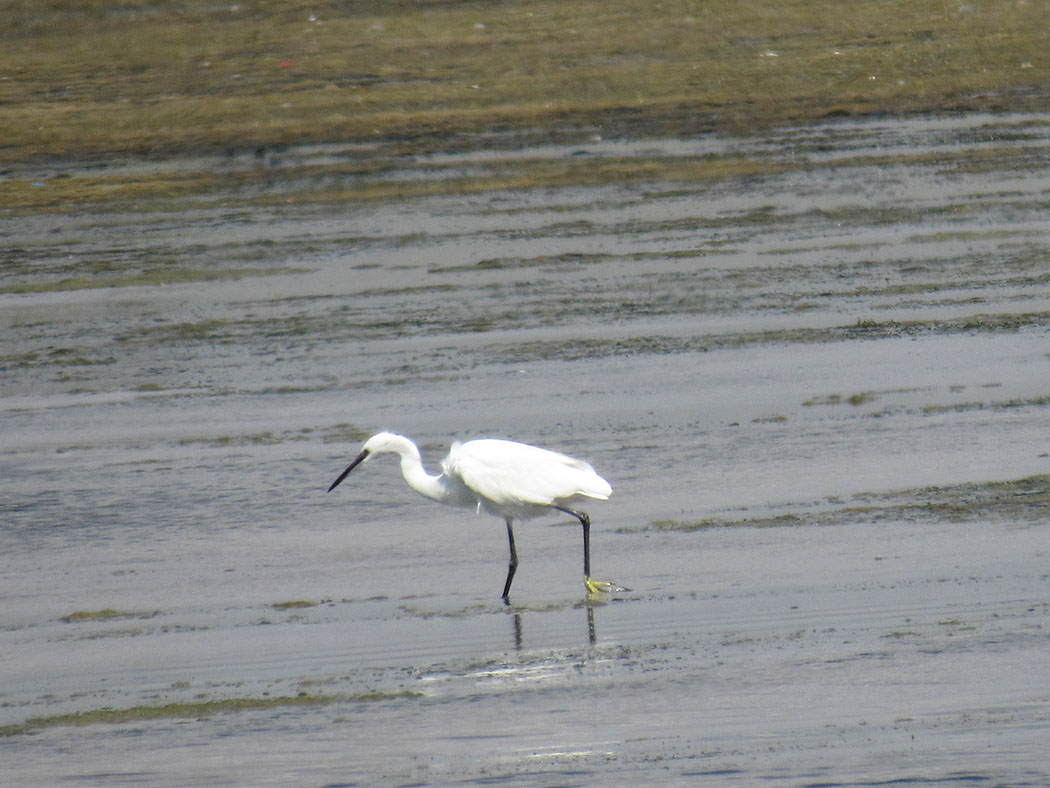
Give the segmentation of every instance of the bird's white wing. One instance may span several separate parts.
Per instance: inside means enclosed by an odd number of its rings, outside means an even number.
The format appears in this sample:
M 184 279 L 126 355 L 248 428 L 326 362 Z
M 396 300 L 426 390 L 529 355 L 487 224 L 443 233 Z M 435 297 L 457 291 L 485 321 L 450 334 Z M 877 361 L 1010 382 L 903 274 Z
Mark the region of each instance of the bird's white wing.
M 457 478 L 477 495 L 499 506 L 511 506 L 523 504 L 551 505 L 578 495 L 605 500 L 612 492 L 611 486 L 587 463 L 559 453 L 526 444 L 496 439 L 482 439 L 454 445 L 444 465 L 446 474 Z

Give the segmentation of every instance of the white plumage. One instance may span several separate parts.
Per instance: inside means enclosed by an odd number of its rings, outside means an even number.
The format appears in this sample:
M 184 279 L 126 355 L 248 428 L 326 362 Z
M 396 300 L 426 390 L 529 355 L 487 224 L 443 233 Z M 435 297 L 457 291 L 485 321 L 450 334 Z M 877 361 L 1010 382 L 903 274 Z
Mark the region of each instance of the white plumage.
M 522 519 L 543 514 L 556 505 L 567 506 L 579 497 L 607 500 L 613 489 L 588 463 L 550 450 L 512 441 L 492 439 L 481 439 L 453 445 L 448 456 L 442 463 L 443 475 L 451 481 L 459 480 L 485 509 L 501 516 Z
M 329 492 L 341 483 L 352 470 L 375 453 L 394 453 L 400 455 L 401 471 L 408 485 L 424 496 L 447 504 L 480 508 L 505 518 L 510 548 L 510 564 L 502 598 L 507 599 L 518 561 L 515 547 L 512 522 L 556 511 L 565 512 L 579 519 L 583 527 L 585 584 L 589 592 L 614 590 L 613 584 L 590 579 L 589 536 L 590 521 L 587 514 L 570 507 L 581 499 L 607 500 L 613 489 L 588 463 L 557 452 L 518 442 L 495 439 L 481 439 L 453 444 L 448 455 L 441 463 L 442 473 L 436 476 L 428 474 L 423 467 L 418 447 L 408 438 L 388 432 L 381 432 L 371 437 L 354 460 L 329 488 Z

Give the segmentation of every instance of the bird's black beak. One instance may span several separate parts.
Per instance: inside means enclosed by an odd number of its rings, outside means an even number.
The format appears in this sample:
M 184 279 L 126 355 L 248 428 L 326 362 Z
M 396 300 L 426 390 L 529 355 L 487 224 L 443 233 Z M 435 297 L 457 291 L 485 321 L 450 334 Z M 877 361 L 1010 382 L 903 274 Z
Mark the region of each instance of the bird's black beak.
M 342 482 L 353 469 L 366 459 L 369 454 L 369 450 L 362 450 L 360 453 L 340 475 L 335 480 L 328 489 L 327 493 L 330 492 Z

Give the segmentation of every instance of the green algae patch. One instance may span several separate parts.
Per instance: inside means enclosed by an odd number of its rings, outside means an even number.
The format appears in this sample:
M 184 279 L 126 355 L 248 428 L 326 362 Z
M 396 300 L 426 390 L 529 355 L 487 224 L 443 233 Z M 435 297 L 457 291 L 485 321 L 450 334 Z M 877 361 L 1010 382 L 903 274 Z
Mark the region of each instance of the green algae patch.
M 42 729 L 63 726 L 83 726 L 101 724 L 122 724 L 167 719 L 198 719 L 221 714 L 298 707 L 317 707 L 339 703 L 358 703 L 421 697 L 421 692 L 404 690 L 391 692 L 375 691 L 353 695 L 311 695 L 304 692 L 293 696 L 257 697 L 216 699 L 153 705 L 143 705 L 122 709 L 108 708 L 31 718 L 20 724 L 0 726 L 0 738 L 28 734 Z
M 322 430 L 322 441 L 327 444 L 330 443 L 357 443 L 365 441 L 372 433 L 369 431 L 351 423 L 343 422 L 328 426 Z
M 109 175 L 79 176 L 62 173 L 46 178 L 10 178 L 5 180 L 5 187 L 0 193 L 0 209 L 16 208 L 38 210 L 67 208 L 72 205 L 100 204 L 143 205 L 153 201 L 185 198 L 237 185 L 245 179 L 245 172 L 236 176 L 220 177 L 204 172 L 190 170 L 176 175 L 164 173 L 131 174 L 116 178 Z
M 21 294 L 56 292 L 89 289 L 132 287 L 146 287 L 214 281 L 234 281 L 249 277 L 301 273 L 306 273 L 306 269 L 292 268 L 263 268 L 259 267 L 200 269 L 177 267 L 158 267 L 140 271 L 120 272 L 87 276 L 74 276 L 51 281 L 40 281 L 16 283 L 0 286 L 0 293 Z
M 318 606 L 322 603 L 316 601 L 306 600 L 290 600 L 271 604 L 270 607 L 277 610 L 284 610 L 310 608 Z
M 282 191 L 280 201 L 284 204 L 401 200 L 442 195 L 472 195 L 486 192 L 586 186 L 636 186 L 643 183 L 666 182 L 702 183 L 723 181 L 732 178 L 764 176 L 799 168 L 799 164 L 769 161 L 752 157 L 711 155 L 693 158 L 654 156 L 568 158 L 559 154 L 551 157 L 488 162 L 483 165 L 475 165 L 466 173 L 459 163 L 427 167 L 427 177 L 410 180 L 383 172 L 368 178 L 348 178 L 335 167 L 329 168 L 330 178 L 315 176 L 310 181 L 321 185 L 314 188 L 308 185 L 300 189 Z M 224 196 L 224 204 L 238 203 L 253 207 L 265 207 L 274 201 L 273 195 L 261 192 L 253 196 Z M 433 177 L 443 169 L 448 177 Z M 340 185 L 330 186 L 331 180 L 341 181 Z
M 95 356 L 87 355 L 92 351 L 76 348 L 56 347 L 50 349 L 45 353 L 32 351 L 19 353 L 0 355 L 0 369 L 25 369 L 45 366 L 68 367 L 88 367 L 109 365 L 118 362 L 114 356 Z
M 99 610 L 91 611 L 86 610 L 76 611 L 60 618 L 61 621 L 67 623 L 96 622 L 129 619 L 144 619 L 153 618 L 161 614 L 160 610 L 148 611 L 126 611 L 107 608 Z
M 544 359 L 576 360 L 586 358 L 655 354 L 668 355 L 761 345 L 790 344 L 805 344 L 975 333 L 1015 333 L 1027 328 L 1044 328 L 1050 325 L 1050 311 L 1013 314 L 983 314 L 941 320 L 881 321 L 861 319 L 854 324 L 828 327 L 796 327 L 739 333 L 709 334 L 690 336 L 640 336 L 612 339 L 537 340 L 506 345 L 493 345 L 491 351 L 505 363 L 519 363 Z M 847 400 L 852 406 L 864 405 L 870 397 L 860 392 Z
M 940 405 L 941 404 L 930 404 L 922 406 L 921 410 L 924 414 L 957 413 L 975 411 L 997 411 L 1036 407 L 1050 407 L 1050 395 L 1041 397 L 1015 398 L 1009 400 L 991 401 L 972 401 Z
M 656 520 L 642 526 L 622 528 L 617 532 L 626 533 L 670 531 L 687 533 L 722 527 L 778 527 L 823 526 L 892 521 L 921 522 L 972 522 L 980 520 L 1010 520 L 1022 522 L 1037 522 L 1050 519 L 1050 475 L 1037 475 L 1014 480 L 980 482 L 880 493 L 859 493 L 845 506 L 837 499 L 825 506 L 809 507 L 801 511 L 737 519 L 708 518 L 696 521 Z

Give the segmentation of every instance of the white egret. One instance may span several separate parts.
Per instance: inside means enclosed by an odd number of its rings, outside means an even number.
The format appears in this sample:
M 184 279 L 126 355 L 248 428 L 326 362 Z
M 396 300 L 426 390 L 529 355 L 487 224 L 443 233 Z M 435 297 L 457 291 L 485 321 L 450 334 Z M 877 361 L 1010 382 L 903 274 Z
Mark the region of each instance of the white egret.
M 399 455 L 402 475 L 410 487 L 424 496 L 443 503 L 484 509 L 505 519 L 510 551 L 508 571 L 502 597 L 507 600 L 518 563 L 512 521 L 531 518 L 556 510 L 576 517 L 583 527 L 584 581 L 588 592 L 623 590 L 611 583 L 592 579 L 590 575 L 590 520 L 587 514 L 568 505 L 582 498 L 606 500 L 612 492 L 611 486 L 586 462 L 555 452 L 523 443 L 496 439 L 482 439 L 453 444 L 448 455 L 441 463 L 442 474 L 430 475 L 424 469 L 418 447 L 408 437 L 381 431 L 367 440 L 359 454 L 329 487 L 328 493 L 341 483 L 351 471 L 374 454 L 394 453 Z

